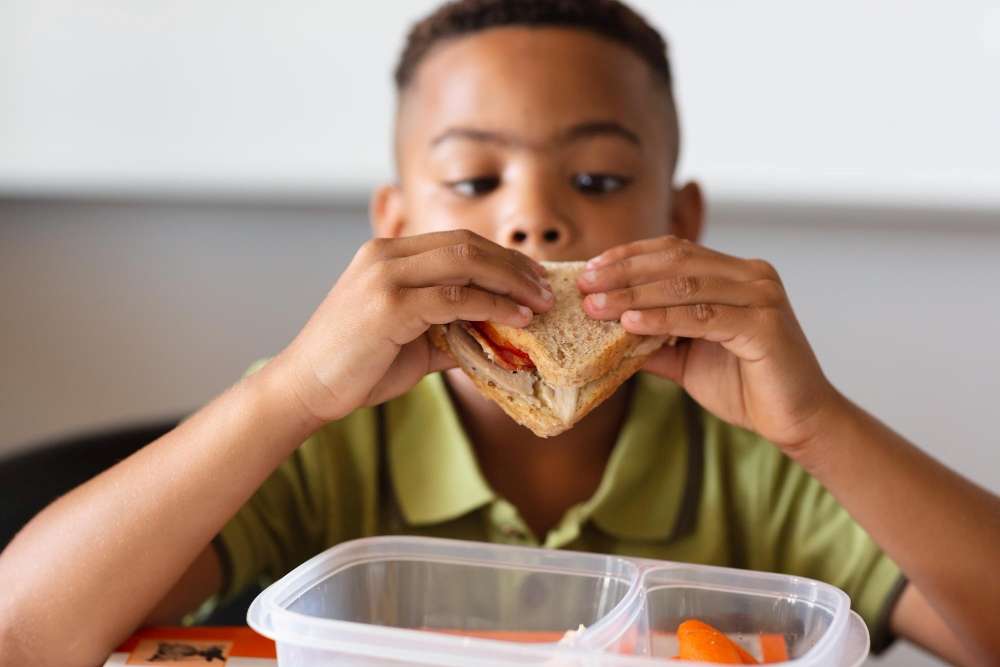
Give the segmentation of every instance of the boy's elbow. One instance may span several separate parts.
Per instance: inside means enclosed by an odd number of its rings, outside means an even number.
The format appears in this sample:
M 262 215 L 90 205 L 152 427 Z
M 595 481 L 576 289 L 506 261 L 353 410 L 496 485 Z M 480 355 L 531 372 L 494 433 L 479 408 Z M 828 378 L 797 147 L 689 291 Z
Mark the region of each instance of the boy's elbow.
M 106 659 L 108 655 L 97 655 L 94 650 L 78 646 L 71 646 L 71 641 L 65 633 L 58 633 L 57 637 L 46 631 L 42 623 L 32 623 L 30 613 L 18 599 L 16 595 L 0 596 L 0 667 L 23 667 L 27 665 L 34 667 L 92 667 Z
M 14 667 L 20 665 L 36 664 L 34 660 L 29 656 L 23 644 L 23 635 L 16 627 L 15 615 L 16 611 L 10 596 L 3 596 L 0 600 L 0 667 Z

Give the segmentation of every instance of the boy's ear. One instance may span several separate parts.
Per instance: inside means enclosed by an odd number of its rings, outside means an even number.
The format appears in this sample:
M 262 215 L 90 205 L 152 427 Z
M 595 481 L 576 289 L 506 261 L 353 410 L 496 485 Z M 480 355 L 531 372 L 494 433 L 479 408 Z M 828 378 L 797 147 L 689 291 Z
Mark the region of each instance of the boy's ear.
M 688 182 L 682 188 L 674 190 L 670 216 L 670 233 L 674 236 L 694 242 L 698 242 L 701 236 L 704 222 L 705 210 L 704 201 L 700 187 L 696 182 Z
M 387 184 L 379 187 L 372 194 L 369 205 L 369 215 L 374 235 L 378 237 L 389 238 L 396 238 L 402 235 L 402 230 L 404 221 L 403 210 L 402 193 L 398 185 L 392 184 Z

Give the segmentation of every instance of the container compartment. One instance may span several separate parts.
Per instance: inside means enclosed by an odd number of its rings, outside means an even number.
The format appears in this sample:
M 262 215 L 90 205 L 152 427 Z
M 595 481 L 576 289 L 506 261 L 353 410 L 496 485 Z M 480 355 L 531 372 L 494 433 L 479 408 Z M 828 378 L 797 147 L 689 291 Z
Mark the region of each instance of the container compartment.
M 374 652 L 385 663 L 403 646 L 426 644 L 428 649 L 445 652 L 462 647 L 472 651 L 479 642 L 495 653 L 499 644 L 551 646 L 582 624 L 588 630 L 575 638 L 574 644 L 594 649 L 608 648 L 633 621 L 639 610 L 626 599 L 637 598 L 639 569 L 634 563 L 616 557 L 415 538 L 370 538 L 340 545 L 305 563 L 262 594 L 250 609 L 249 620 L 254 628 L 279 640 L 279 658 L 282 635 L 296 645 L 337 644 L 339 660 L 353 652 Z
M 628 579 L 600 574 L 531 571 L 509 566 L 416 560 L 394 557 L 351 564 L 317 583 L 287 606 L 290 611 L 318 618 L 424 630 L 442 630 L 449 633 L 514 638 L 520 635 L 524 641 L 558 641 L 568 629 L 592 625 L 622 601 L 629 589 Z
M 702 566 L 668 565 L 646 570 L 642 578 L 645 614 L 641 614 L 636 653 L 669 659 L 677 654 L 677 628 L 684 620 L 697 619 L 715 627 L 757 659 L 772 662 L 809 658 L 809 663 L 822 657 L 823 664 L 837 664 L 840 648 L 834 640 L 844 629 L 849 611 L 849 600 L 843 592 L 817 581 L 780 575 Z

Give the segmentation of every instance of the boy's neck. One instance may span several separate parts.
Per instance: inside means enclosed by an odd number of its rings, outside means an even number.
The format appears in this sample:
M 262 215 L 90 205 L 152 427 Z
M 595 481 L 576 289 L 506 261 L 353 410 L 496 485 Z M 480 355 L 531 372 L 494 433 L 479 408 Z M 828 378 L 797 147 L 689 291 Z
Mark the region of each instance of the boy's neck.
M 627 412 L 631 383 L 627 383 L 570 430 L 558 436 L 545 439 L 536 436 L 510 419 L 498 405 L 481 395 L 470 380 L 460 369 L 445 372 L 445 378 L 457 411 L 474 449 L 482 473 L 494 491 L 514 505 L 536 536 L 542 539 L 558 522 L 569 508 L 588 499 L 596 492 Z

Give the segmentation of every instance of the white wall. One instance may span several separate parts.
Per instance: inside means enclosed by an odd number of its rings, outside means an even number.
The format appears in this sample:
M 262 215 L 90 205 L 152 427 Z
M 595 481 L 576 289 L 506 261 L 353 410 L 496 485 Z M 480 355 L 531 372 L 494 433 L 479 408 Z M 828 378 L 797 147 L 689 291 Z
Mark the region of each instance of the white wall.
M 389 75 L 407 25 L 438 0 L 349 3 L 181 0 L 142 4 L 120 0 L 5 0 L 0 13 L 0 191 L 93 192 L 201 192 L 276 193 L 357 192 L 391 173 L 387 128 L 393 104 Z M 983 205 L 1000 203 L 1000 4 L 995 0 L 896 0 L 805 3 L 794 0 L 640 1 L 633 3 L 665 30 L 671 42 L 685 132 L 684 168 L 724 196 L 899 202 L 931 201 Z
M 44 437 L 123 421 L 180 413 L 196 407 L 239 377 L 252 360 L 278 351 L 302 325 L 368 232 L 363 211 L 336 212 L 329 208 L 269 207 L 144 204 L 115 206 L 75 203 L 19 204 L 0 202 L 0 451 Z

